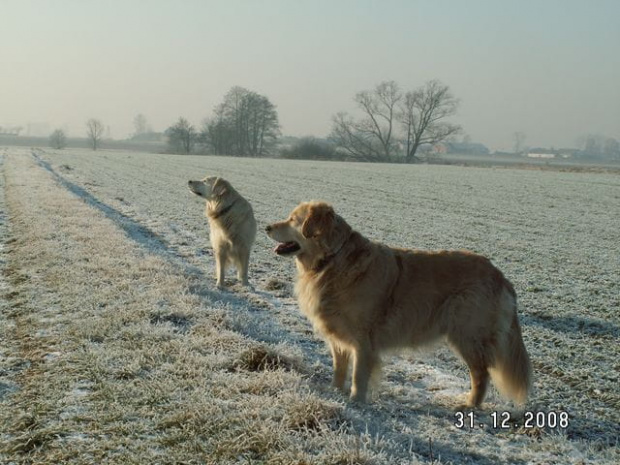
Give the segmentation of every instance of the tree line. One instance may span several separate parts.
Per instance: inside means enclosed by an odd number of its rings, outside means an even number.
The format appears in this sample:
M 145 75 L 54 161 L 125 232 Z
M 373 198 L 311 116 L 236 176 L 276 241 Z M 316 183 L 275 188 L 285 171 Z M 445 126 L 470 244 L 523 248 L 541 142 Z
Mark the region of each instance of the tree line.
M 327 142 L 312 138 L 304 138 L 293 146 L 281 149 L 281 155 L 291 158 L 351 159 L 365 161 L 415 161 L 418 150 L 423 144 L 435 144 L 459 132 L 460 126 L 443 121 L 456 113 L 458 102 L 447 86 L 434 79 L 420 87 L 405 92 L 393 81 L 382 82 L 370 90 L 360 91 L 353 97 L 360 116 L 355 117 L 345 112 L 338 113 L 332 117 L 332 129 Z M 213 110 L 212 116 L 204 120 L 198 128 L 182 116 L 163 132 L 170 152 L 182 154 L 199 153 L 235 156 L 258 157 L 273 155 L 281 132 L 276 106 L 266 96 L 236 85 L 228 91 L 221 102 Z M 93 150 L 97 150 L 101 145 L 104 135 L 104 125 L 99 119 L 91 118 L 86 122 L 86 136 Z M 144 115 L 138 114 L 133 120 L 135 131 L 132 140 L 144 142 L 157 139 Z M 59 149 L 67 145 L 66 133 L 59 129 L 50 135 L 50 145 Z
M 332 129 L 329 139 L 332 145 L 328 147 L 312 138 L 301 140 L 297 146 L 283 150 L 283 156 L 306 158 L 314 149 L 321 158 L 373 161 L 415 161 L 418 150 L 423 144 L 436 144 L 461 131 L 460 126 L 446 122 L 445 119 L 455 114 L 459 103 L 448 87 L 434 79 L 420 87 L 404 92 L 395 81 L 384 81 L 372 89 L 358 92 L 353 99 L 362 117 L 356 118 L 343 111 L 332 117 Z M 191 153 L 197 146 L 207 153 L 258 157 L 272 154 L 281 130 L 276 109 L 267 97 L 240 87 L 233 87 L 226 95 L 221 103 L 215 107 L 213 117 L 205 121 L 199 131 L 184 118 L 180 118 L 175 124 L 166 130 L 169 146 L 175 153 Z
M 454 136 L 461 132 L 461 126 L 448 121 L 458 111 L 459 101 L 452 93 L 449 87 L 436 79 L 415 88 L 404 90 L 394 81 L 383 81 L 371 89 L 358 92 L 352 97 L 358 113 L 338 112 L 332 118 L 332 128 L 327 140 L 307 137 L 288 145 L 284 143 L 279 149 L 279 155 L 288 158 L 300 158 L 369 161 L 400 161 L 409 163 L 417 161 L 422 148 L 426 150 L 443 142 L 454 141 Z M 219 104 L 214 107 L 212 116 L 204 120 L 198 128 L 182 116 L 163 133 L 169 152 L 183 154 L 197 153 L 234 156 L 257 157 L 274 155 L 281 132 L 276 106 L 265 96 L 236 85 L 230 89 Z M 614 138 L 589 135 L 580 142 L 581 149 L 575 152 L 576 156 L 620 160 L 620 143 Z M 144 114 L 138 114 L 134 119 L 135 132 L 130 140 L 142 142 L 160 142 L 161 133 L 154 133 Z M 104 137 L 104 124 L 96 118 L 90 118 L 86 123 L 86 136 L 93 150 L 98 150 Z M 63 130 L 57 129 L 50 135 L 50 145 L 60 150 L 67 145 L 67 137 Z M 514 135 L 515 153 L 522 153 L 525 149 L 525 134 L 517 131 Z
M 462 127 L 449 121 L 458 111 L 459 102 L 448 86 L 437 80 L 431 80 L 418 87 L 403 90 L 396 81 L 383 81 L 372 88 L 358 92 L 352 97 L 357 113 L 339 112 L 332 117 L 331 131 L 326 141 L 313 138 L 305 138 L 293 145 L 281 149 L 281 155 L 290 158 L 350 159 L 364 161 L 417 161 L 420 149 L 453 139 Z M 199 128 L 182 117 L 163 132 L 170 152 L 185 154 L 194 153 L 255 157 L 273 155 L 281 134 L 277 109 L 268 97 L 236 85 L 227 92 L 220 103 L 214 107 L 211 117 L 204 120 Z M 620 158 L 619 142 L 612 138 L 603 139 L 590 136 L 585 142 L 584 153 Z M 99 120 L 91 117 L 86 124 L 86 134 L 93 150 L 99 149 L 104 133 L 104 124 Z M 131 139 L 141 141 L 156 140 L 155 135 L 143 114 L 134 117 L 135 134 Z M 50 139 L 53 147 L 60 148 L 66 145 L 66 136 L 62 130 L 55 130 Z M 525 140 L 524 133 L 515 133 L 515 146 L 522 150 Z

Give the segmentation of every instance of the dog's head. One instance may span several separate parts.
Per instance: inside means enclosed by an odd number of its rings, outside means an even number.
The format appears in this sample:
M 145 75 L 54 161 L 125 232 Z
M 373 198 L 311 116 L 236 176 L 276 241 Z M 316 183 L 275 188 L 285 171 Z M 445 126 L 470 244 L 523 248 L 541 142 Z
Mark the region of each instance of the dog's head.
M 191 192 L 200 197 L 206 200 L 214 200 L 223 197 L 230 189 L 230 184 L 225 180 L 219 177 L 212 176 L 204 178 L 203 180 L 197 181 L 192 180 L 188 181 L 188 186 Z
M 331 206 L 323 202 L 307 202 L 299 204 L 292 212 L 287 220 L 267 226 L 266 230 L 268 235 L 279 243 L 274 250 L 278 255 L 287 256 L 295 256 L 300 259 L 305 258 L 309 264 L 335 254 L 339 251 L 351 233 L 351 228 L 340 216 L 336 214 Z

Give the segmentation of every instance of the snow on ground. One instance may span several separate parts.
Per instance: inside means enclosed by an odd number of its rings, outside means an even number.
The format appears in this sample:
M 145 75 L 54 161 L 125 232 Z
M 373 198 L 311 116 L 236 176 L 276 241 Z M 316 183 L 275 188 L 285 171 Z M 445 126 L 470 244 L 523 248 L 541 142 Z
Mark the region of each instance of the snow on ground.
M 465 248 L 487 255 L 515 285 L 519 299 L 524 338 L 534 364 L 535 391 L 526 409 L 550 415 L 560 411 L 569 413 L 570 427 L 508 430 L 492 427 L 491 412 L 509 411 L 522 422 L 522 413 L 492 391 L 473 428 L 455 428 L 455 409 L 469 389 L 467 368 L 444 347 L 386 359 L 383 377 L 368 407 L 349 406 L 341 395 L 322 389 L 319 395 L 344 405 L 352 430 L 365 435 L 364 447 L 387 450 L 389 456 L 402 458 L 412 454 L 429 459 L 441 457 L 442 463 L 613 463 L 619 459 L 618 447 L 620 408 L 619 378 L 620 294 L 620 177 L 612 174 L 416 165 L 411 166 L 160 155 L 107 151 L 95 152 L 74 150 L 58 151 L 35 149 L 18 155 L 32 158 L 60 184 L 117 225 L 131 242 L 205 283 L 201 298 L 224 307 L 233 329 L 247 337 L 299 355 L 310 369 L 307 378 L 315 385 L 328 384 L 331 368 L 327 351 L 298 310 L 292 291 L 295 274 L 294 262 L 273 255 L 273 242 L 261 231 L 266 224 L 283 219 L 298 202 L 317 198 L 329 201 L 352 226 L 370 238 L 392 245 L 416 248 Z M 251 291 L 236 284 L 232 271 L 229 275 L 230 290 L 222 293 L 214 289 L 214 267 L 203 203 L 186 189 L 187 181 L 208 175 L 224 176 L 253 204 L 259 228 L 250 268 Z

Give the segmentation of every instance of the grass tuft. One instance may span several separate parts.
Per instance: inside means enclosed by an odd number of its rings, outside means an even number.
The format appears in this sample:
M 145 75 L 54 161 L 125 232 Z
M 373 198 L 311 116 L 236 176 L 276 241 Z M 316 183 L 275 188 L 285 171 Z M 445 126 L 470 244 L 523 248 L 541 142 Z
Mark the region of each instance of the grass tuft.
M 232 362 L 231 370 L 236 371 L 241 370 L 253 372 L 281 370 L 288 371 L 292 371 L 297 370 L 297 363 L 292 359 L 286 356 L 280 354 L 274 350 L 264 345 L 257 345 L 245 350 Z
M 286 413 L 285 418 L 287 428 L 296 431 L 313 431 L 320 432 L 327 429 L 332 430 L 338 430 L 345 420 L 342 405 L 327 401 L 310 394 L 296 399 L 291 398 L 286 400 Z

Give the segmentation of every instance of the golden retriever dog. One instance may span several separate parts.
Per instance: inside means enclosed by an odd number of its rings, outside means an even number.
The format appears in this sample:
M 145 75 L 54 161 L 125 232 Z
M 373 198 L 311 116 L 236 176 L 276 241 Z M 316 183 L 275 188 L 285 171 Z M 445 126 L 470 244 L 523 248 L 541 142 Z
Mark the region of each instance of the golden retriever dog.
M 350 361 L 353 365 L 350 395 L 353 401 L 366 401 L 371 375 L 379 366 L 381 352 L 404 348 L 413 348 L 445 338 L 453 350 L 462 357 L 469 367 L 471 386 L 467 407 L 477 407 L 483 402 L 490 376 L 501 391 L 519 402 L 525 402 L 531 382 L 531 365 L 522 338 L 517 315 L 516 295 L 513 286 L 489 260 L 479 255 L 463 251 L 425 251 L 394 248 L 370 241 L 354 230 L 327 203 L 307 202 L 297 206 L 286 220 L 266 227 L 267 234 L 279 243 L 274 250 L 280 256 L 295 256 L 298 273 L 296 292 L 300 307 L 329 345 L 333 359 L 333 385 L 343 391 Z
M 256 223 L 250 203 L 237 192 L 229 182 L 219 177 L 207 177 L 200 181 L 189 180 L 188 185 L 190 191 L 206 201 L 206 208 L 205 212 L 210 226 L 210 238 L 216 262 L 216 273 L 217 287 L 222 289 L 225 285 L 225 275 L 227 264 L 236 266 L 238 278 L 244 285 L 248 285 L 248 271 L 251 248 L 254 242 L 256 233 Z

